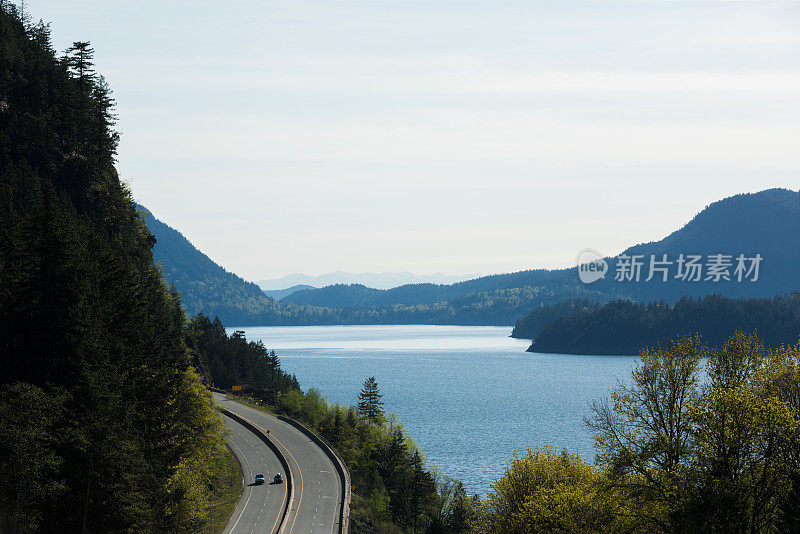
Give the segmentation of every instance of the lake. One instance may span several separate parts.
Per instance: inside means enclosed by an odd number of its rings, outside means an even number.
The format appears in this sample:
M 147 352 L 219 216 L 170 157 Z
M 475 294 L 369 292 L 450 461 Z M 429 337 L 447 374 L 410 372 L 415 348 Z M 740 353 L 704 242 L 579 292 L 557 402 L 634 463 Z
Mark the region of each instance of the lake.
M 382 393 L 386 411 L 396 413 L 432 464 L 439 466 L 445 474 L 461 479 L 469 492 L 485 496 L 492 481 L 502 475 L 504 466 L 515 450 L 546 444 L 575 450 L 591 462 L 594 458 L 592 435 L 583 423 L 591 401 L 605 397 L 618 380 L 628 380 L 636 358 L 625 356 L 579 356 L 525 353 L 529 342 L 509 338 L 511 327 L 493 327 L 367 325 L 363 326 L 263 327 L 229 328 L 244 330 L 249 340 L 261 340 L 277 353 L 285 370 L 296 375 L 303 389 L 318 388 L 330 401 L 353 406 L 365 379 L 375 375 Z

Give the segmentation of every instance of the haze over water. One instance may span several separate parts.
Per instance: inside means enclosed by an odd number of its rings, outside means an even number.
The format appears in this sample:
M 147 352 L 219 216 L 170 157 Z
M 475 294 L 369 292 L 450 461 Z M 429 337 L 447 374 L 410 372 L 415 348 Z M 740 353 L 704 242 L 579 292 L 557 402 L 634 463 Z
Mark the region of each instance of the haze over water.
M 592 400 L 605 397 L 618 380 L 628 380 L 635 361 L 633 357 L 549 355 L 526 353 L 527 341 L 509 338 L 510 327 L 418 326 L 371 325 L 365 326 L 263 327 L 229 328 L 245 330 L 248 340 L 261 340 L 277 353 L 285 370 L 296 375 L 303 389 L 318 388 L 330 401 L 353 406 L 364 380 L 373 374 L 378 380 L 387 412 L 395 412 L 425 453 L 429 462 L 442 468 L 444 473 L 463 480 L 469 493 L 486 494 L 492 481 L 500 476 L 513 451 L 547 443 L 577 451 L 588 460 L 594 460 L 592 436 L 583 422 Z

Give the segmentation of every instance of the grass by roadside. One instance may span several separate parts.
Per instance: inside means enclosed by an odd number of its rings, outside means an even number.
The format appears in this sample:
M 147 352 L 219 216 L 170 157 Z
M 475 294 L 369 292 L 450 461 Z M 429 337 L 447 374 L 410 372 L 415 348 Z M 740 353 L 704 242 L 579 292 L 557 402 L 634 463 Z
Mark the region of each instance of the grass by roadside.
M 242 404 L 249 406 L 273 415 L 277 415 L 277 413 L 273 410 L 271 406 L 253 398 L 241 395 L 235 395 L 228 393 L 227 398 L 236 402 Z
M 207 513 L 207 519 L 203 528 L 199 530 L 199 534 L 218 534 L 222 531 L 230 518 L 243 491 L 241 467 L 229 447 L 225 447 L 214 456 L 214 474 L 211 481 L 211 496 Z

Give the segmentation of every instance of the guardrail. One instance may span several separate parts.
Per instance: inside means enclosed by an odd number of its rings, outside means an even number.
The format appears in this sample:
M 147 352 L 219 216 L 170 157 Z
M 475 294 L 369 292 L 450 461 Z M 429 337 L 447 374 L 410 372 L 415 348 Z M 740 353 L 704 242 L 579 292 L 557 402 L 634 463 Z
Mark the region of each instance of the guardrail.
M 256 425 L 244 418 L 222 407 L 221 412 L 225 415 L 241 424 L 256 435 L 271 449 L 278 459 L 286 475 L 287 492 L 288 496 L 286 503 L 281 513 L 280 526 L 278 530 L 279 534 L 284 532 L 288 525 L 287 516 L 294 498 L 294 486 L 290 468 L 287 459 L 271 439 Z
M 351 481 L 349 472 L 344 461 L 332 445 L 324 438 L 301 423 L 291 418 L 281 415 L 276 415 L 278 419 L 287 423 L 293 426 L 306 435 L 320 447 L 331 460 L 339 475 L 342 482 L 342 499 L 340 507 L 340 526 L 339 530 L 340 534 L 345 534 L 349 532 L 349 519 L 351 496 Z

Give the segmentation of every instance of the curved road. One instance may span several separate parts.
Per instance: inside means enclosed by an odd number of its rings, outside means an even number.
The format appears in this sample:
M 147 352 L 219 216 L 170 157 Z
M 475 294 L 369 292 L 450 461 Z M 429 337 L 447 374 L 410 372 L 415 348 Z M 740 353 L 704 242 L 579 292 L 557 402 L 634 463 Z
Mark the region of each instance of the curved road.
M 333 534 L 339 531 L 339 514 L 341 499 L 341 481 L 335 467 L 323 450 L 304 434 L 289 424 L 259 410 L 228 400 L 225 395 L 214 393 L 215 400 L 230 411 L 269 431 L 270 436 L 287 458 L 292 473 L 294 488 L 294 498 L 289 510 L 286 527 L 283 532 L 287 534 Z
M 287 496 L 287 484 L 273 485 L 275 484 L 253 485 L 255 474 L 263 473 L 267 481 L 271 481 L 274 474 L 282 470 L 278 459 L 270 448 L 257 436 L 234 420 L 223 415 L 224 424 L 232 431 L 229 442 L 232 449 L 242 465 L 245 484 L 243 493 L 225 529 L 223 534 L 249 534 L 257 532 L 277 533 L 281 512 Z

